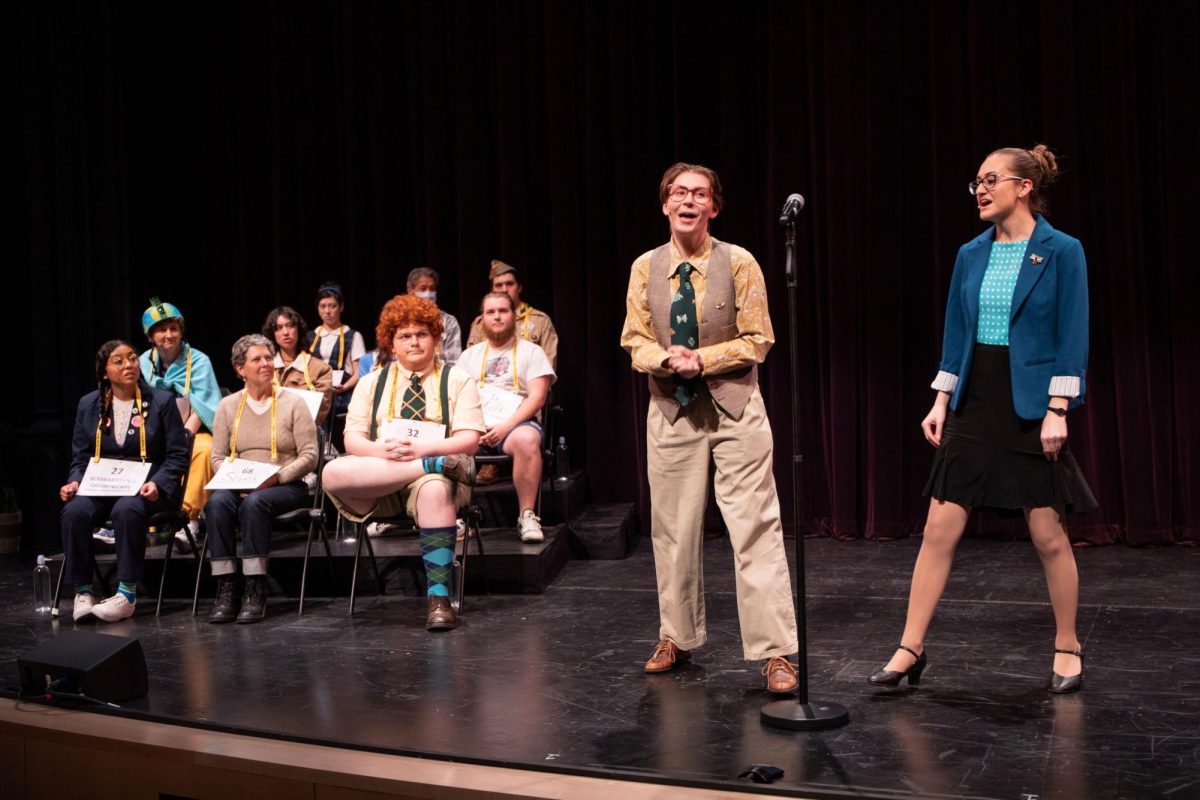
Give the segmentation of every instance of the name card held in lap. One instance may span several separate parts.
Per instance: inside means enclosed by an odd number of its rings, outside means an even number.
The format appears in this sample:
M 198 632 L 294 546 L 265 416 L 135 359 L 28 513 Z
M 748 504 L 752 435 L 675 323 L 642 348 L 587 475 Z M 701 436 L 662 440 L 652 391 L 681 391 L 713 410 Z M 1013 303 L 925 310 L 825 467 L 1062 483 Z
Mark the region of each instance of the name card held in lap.
M 446 439 L 446 426 L 442 424 L 420 420 L 400 419 L 393 419 L 388 421 L 381 427 L 380 439 L 393 439 L 415 441 L 438 441 Z
M 255 489 L 281 469 L 279 465 L 238 458 L 233 460 L 227 459 L 223 461 L 210 482 L 204 487 L 206 491 L 229 490 L 249 491 Z
M 520 406 L 524 398 L 518 394 L 497 387 L 486 383 L 479 390 L 481 404 L 485 425 L 490 428 L 511 418 Z
M 90 460 L 78 490 L 77 494 L 82 496 L 115 497 L 136 495 L 141 487 L 145 483 L 152 465 L 148 462 L 102 458 L 98 461 Z

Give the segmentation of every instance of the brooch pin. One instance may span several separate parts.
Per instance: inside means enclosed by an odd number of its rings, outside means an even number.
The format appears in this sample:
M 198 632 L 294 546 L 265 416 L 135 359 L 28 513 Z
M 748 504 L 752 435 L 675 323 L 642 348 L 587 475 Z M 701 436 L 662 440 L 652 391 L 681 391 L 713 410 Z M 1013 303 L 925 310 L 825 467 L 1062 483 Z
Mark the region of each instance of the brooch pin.
M 725 302 L 718 302 L 715 306 L 716 311 L 717 310 L 722 310 L 725 308 L 726 304 Z
M 1036 254 L 1031 254 L 1030 259 L 1032 263 L 1036 265 L 1041 264 L 1043 260 L 1044 260 L 1042 256 L 1035 253 Z

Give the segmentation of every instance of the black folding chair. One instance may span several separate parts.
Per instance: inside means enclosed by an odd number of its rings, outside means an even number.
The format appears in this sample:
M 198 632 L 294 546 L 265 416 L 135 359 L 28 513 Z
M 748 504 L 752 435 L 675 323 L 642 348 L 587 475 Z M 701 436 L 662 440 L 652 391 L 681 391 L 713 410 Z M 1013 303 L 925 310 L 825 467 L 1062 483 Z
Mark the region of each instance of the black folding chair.
M 321 479 L 325 458 L 325 431 L 323 427 L 317 427 L 318 462 L 315 471 L 316 477 L 313 493 L 313 501 L 309 506 L 303 507 L 277 515 L 273 519 L 273 527 L 279 525 L 295 525 L 303 528 L 306 522 L 308 532 L 305 556 L 303 564 L 299 606 L 299 615 L 303 615 L 310 551 L 314 536 L 319 534 L 325 550 L 330 571 L 331 584 L 336 586 L 336 580 L 331 549 L 324 519 L 325 496 L 322 487 Z M 197 616 L 200 584 L 203 576 L 204 561 L 208 551 L 208 536 L 206 535 L 199 554 L 192 604 L 192 615 Z
M 542 513 L 542 488 L 547 479 L 554 475 L 556 453 L 555 449 L 557 420 L 563 409 L 553 402 L 553 389 L 548 392 L 543 409 L 543 417 L 544 421 L 542 451 L 542 474 L 539 479 L 535 504 L 535 514 L 540 517 Z M 476 467 L 486 465 L 505 466 L 511 468 L 513 457 L 504 453 L 492 455 L 475 455 Z
M 487 581 L 485 555 L 480 531 L 482 516 L 480 508 L 469 500 L 466 505 L 455 511 L 465 524 L 464 536 L 456 545 L 455 561 L 451 564 L 456 574 L 456 596 L 451 600 L 455 608 L 460 614 L 464 607 L 465 587 L 467 572 L 468 544 L 473 539 L 480 562 L 480 571 L 483 578 L 485 595 L 487 591 Z M 365 540 L 379 594 L 384 595 L 384 589 L 370 536 L 366 533 L 364 524 L 345 521 L 356 528 L 356 548 L 351 585 L 349 614 L 354 615 L 358 568 Z M 372 517 L 371 522 L 386 526 L 407 527 L 414 533 L 419 533 L 413 519 L 406 514 L 390 517 Z

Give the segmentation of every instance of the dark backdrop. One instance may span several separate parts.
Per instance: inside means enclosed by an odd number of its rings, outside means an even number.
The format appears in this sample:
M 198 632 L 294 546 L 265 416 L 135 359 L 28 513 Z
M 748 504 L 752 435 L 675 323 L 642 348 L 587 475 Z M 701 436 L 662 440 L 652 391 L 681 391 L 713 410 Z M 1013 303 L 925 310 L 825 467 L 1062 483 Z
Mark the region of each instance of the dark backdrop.
M 646 391 L 618 344 L 629 263 L 668 236 L 655 193 L 661 171 L 675 159 L 704 162 L 721 172 L 728 200 L 714 233 L 751 249 L 766 271 L 778 341 L 761 376 L 776 435 L 777 476 L 789 508 L 788 326 L 778 209 L 788 192 L 802 191 L 800 308 L 801 424 L 811 528 L 840 537 L 897 537 L 919 531 L 927 502 L 919 495 L 932 457 L 917 426 L 930 405 L 946 295 L 956 248 L 982 230 L 964 186 L 994 147 L 1049 142 L 1067 170 L 1051 199 L 1053 224 L 1083 240 L 1089 261 L 1093 320 L 1088 404 L 1070 417 L 1072 445 L 1103 507 L 1070 525 L 1076 541 L 1151 544 L 1200 539 L 1196 260 L 1184 236 L 1197 217 L 1197 9 L 1193 2 L 780 2 L 259 2 L 176 5 L 64 1 L 22 3 L 20 15 L 18 226 L 4 295 L 16 314 L 8 338 L 5 413 L 34 429 L 56 455 L 24 473 L 22 492 L 42 542 L 53 542 L 64 445 L 76 399 L 88 389 L 95 347 L 110 336 L 142 338 L 138 318 L 152 293 L 183 307 L 192 343 L 213 356 L 223 383 L 232 384 L 227 347 L 278 303 L 294 304 L 314 321 L 314 288 L 333 277 L 346 286 L 348 322 L 369 331 L 382 300 L 401 290 L 407 269 L 426 263 L 442 271 L 441 302 L 469 324 L 493 256 L 519 266 L 529 301 L 551 312 L 560 333 L 560 390 L 572 453 L 586 467 L 594 498 L 647 503 L 643 452 Z M 1019 521 L 977 515 L 976 527 L 999 533 L 1019 531 Z

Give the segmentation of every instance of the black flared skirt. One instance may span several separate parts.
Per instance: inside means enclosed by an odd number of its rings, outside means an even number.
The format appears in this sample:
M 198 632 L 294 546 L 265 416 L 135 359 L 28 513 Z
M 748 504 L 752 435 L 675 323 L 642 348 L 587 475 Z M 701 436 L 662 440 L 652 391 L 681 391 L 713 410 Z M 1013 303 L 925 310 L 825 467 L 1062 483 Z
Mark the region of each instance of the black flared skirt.
M 1040 440 L 1041 420 L 1023 420 L 1016 414 L 1013 402 L 1008 347 L 976 344 L 971 373 L 957 412 L 949 412 L 923 495 L 973 508 L 1021 509 L 1043 507 L 1062 507 L 1069 513 L 1083 513 L 1099 507 L 1066 442 L 1054 463 L 1045 458 Z

